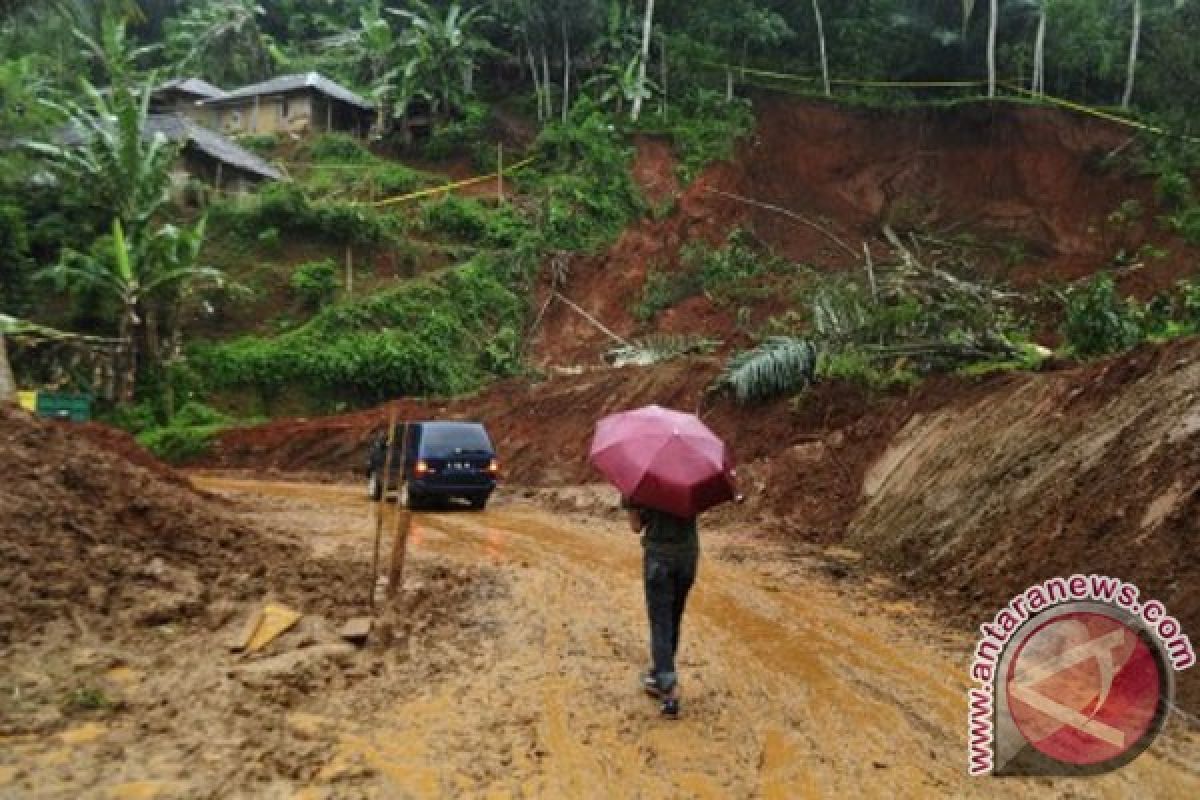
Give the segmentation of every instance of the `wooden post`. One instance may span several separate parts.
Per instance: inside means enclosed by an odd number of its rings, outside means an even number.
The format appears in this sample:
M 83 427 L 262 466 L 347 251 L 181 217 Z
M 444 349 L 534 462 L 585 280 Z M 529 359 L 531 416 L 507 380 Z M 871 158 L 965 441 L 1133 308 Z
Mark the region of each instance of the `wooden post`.
M 504 170 L 503 147 L 503 143 L 498 143 L 497 148 L 498 155 L 497 180 L 497 197 L 498 203 L 503 203 L 504 199 Z
M 353 286 L 354 272 L 352 244 L 347 242 L 345 254 L 345 267 L 346 275 L 345 286 L 346 296 L 350 298 L 353 294 Z
M 402 586 L 408 539 L 412 524 L 412 512 L 400 503 L 399 490 L 398 486 L 398 497 L 395 513 L 393 529 L 393 544 L 387 584 L 387 593 L 389 598 L 393 597 Z M 408 481 L 407 446 L 408 425 L 403 430 L 401 449 L 401 467 L 400 474 L 401 486 Z
M 379 477 L 380 487 L 379 497 L 375 505 L 376 512 L 374 545 L 371 575 L 369 605 L 371 614 L 373 617 L 376 605 L 375 595 L 378 572 L 379 552 L 382 533 L 384 511 L 389 483 L 395 433 L 396 413 L 394 407 L 389 413 L 383 474 Z

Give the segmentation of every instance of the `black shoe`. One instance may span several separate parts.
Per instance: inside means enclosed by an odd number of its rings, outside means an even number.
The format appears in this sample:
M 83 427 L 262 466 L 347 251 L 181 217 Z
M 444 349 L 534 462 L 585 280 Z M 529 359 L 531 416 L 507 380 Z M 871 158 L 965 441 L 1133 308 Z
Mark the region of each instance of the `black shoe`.
M 663 699 L 660 709 L 661 715 L 667 719 L 678 719 L 680 711 L 679 698 L 672 696 Z
M 661 698 L 664 694 L 660 686 L 657 678 L 653 671 L 648 671 L 642 675 L 641 681 L 643 689 L 650 697 Z

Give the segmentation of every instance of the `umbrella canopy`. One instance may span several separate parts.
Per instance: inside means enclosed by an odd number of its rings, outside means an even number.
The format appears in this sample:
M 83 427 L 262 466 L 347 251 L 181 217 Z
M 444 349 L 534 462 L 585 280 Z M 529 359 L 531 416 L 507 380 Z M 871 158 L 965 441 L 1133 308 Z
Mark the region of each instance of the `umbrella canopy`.
M 639 409 L 607 416 L 597 423 L 589 455 L 590 462 L 633 503 L 688 518 L 734 497 L 733 460 L 728 447 L 697 416 L 652 405 Z

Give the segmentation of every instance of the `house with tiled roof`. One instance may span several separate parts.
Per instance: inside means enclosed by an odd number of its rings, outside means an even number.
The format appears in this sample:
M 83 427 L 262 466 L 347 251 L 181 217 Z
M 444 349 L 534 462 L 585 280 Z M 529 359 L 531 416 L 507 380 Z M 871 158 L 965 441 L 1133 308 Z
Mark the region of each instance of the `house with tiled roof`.
M 143 137 L 149 138 L 159 135 L 178 146 L 180 155 L 172 169 L 173 189 L 177 196 L 182 196 L 190 181 L 196 180 L 223 191 L 246 191 L 263 182 L 286 180 L 286 176 L 270 164 L 227 137 L 198 124 L 195 120 L 182 113 L 148 115 L 142 128 Z M 80 146 L 86 143 L 88 134 L 78 128 L 66 127 L 57 134 L 57 141 L 68 146 Z
M 354 92 L 315 72 L 283 76 L 226 92 L 218 96 L 199 100 L 195 105 L 198 120 L 223 133 L 231 135 L 285 133 L 300 134 L 334 132 L 344 132 L 364 137 L 370 129 L 375 115 L 374 106 Z

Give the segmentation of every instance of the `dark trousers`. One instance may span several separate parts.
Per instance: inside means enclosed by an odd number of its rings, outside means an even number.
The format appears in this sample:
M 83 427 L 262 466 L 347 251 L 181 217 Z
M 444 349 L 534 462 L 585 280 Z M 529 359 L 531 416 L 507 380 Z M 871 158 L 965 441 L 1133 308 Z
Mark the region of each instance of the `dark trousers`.
M 675 658 L 678 647 L 682 619 L 688 594 L 695 580 L 697 565 L 697 553 L 667 554 L 647 550 L 644 555 L 644 582 L 651 638 L 652 670 L 663 692 L 672 690 L 677 681 Z

